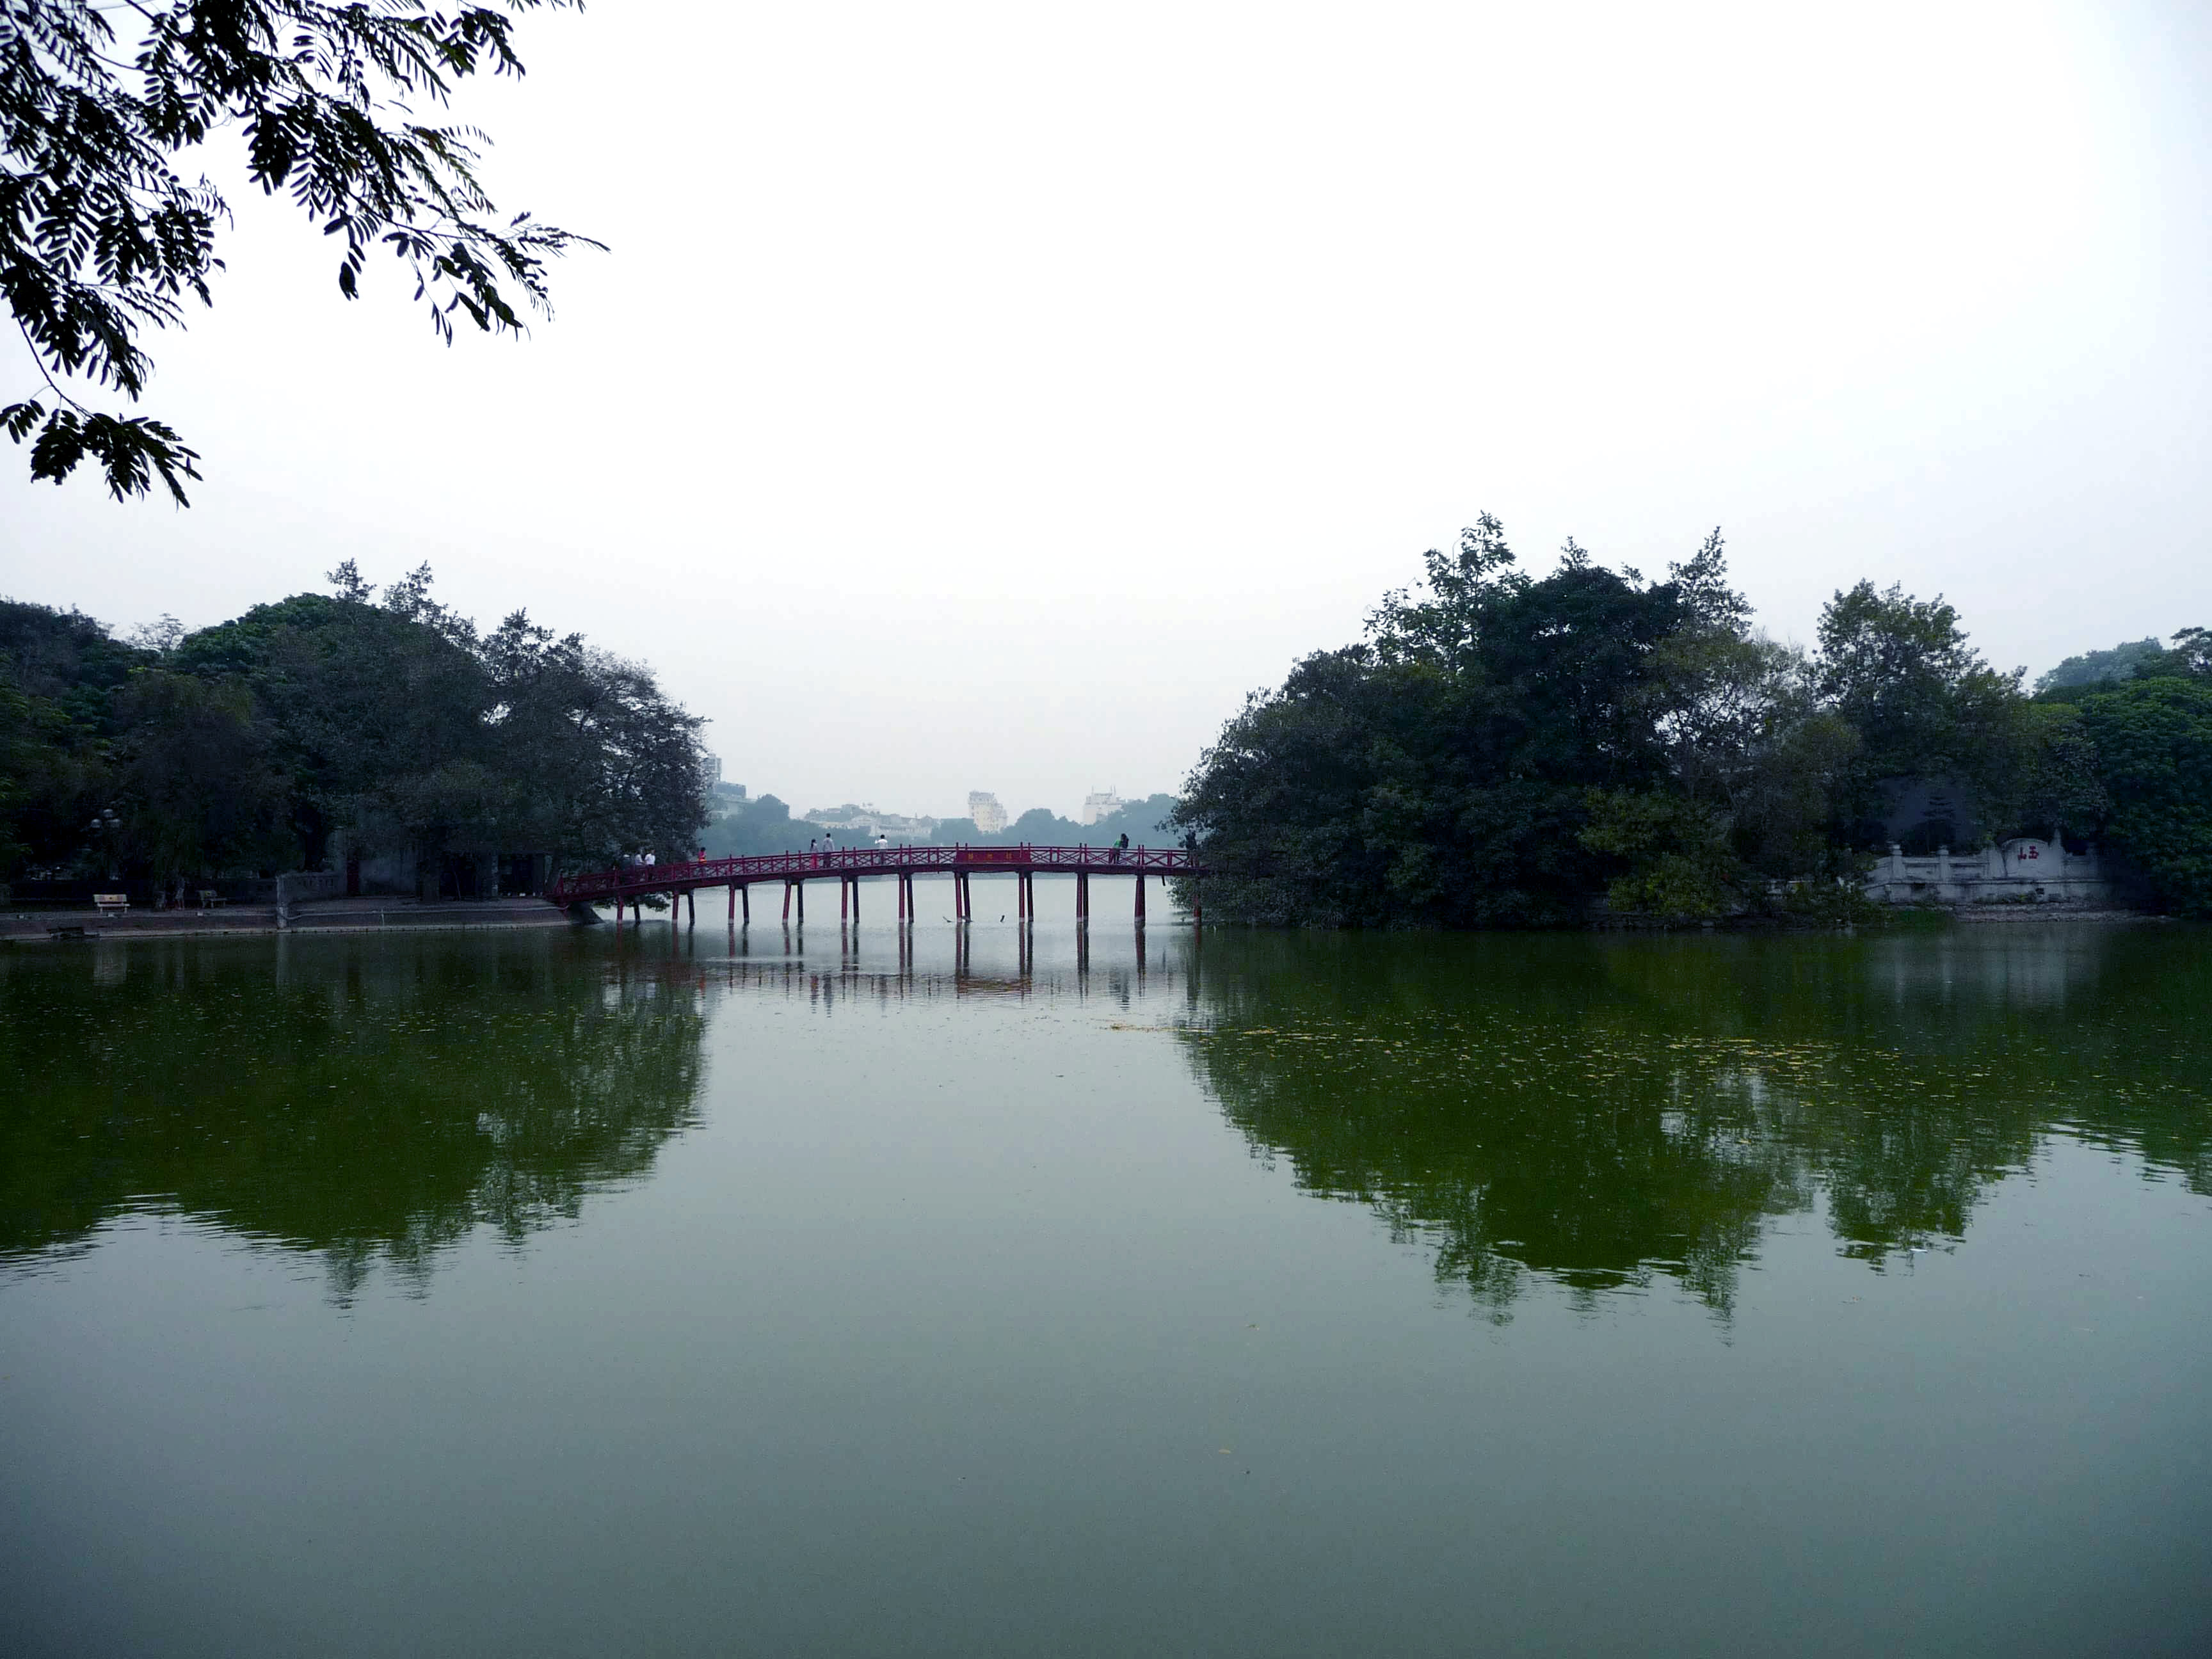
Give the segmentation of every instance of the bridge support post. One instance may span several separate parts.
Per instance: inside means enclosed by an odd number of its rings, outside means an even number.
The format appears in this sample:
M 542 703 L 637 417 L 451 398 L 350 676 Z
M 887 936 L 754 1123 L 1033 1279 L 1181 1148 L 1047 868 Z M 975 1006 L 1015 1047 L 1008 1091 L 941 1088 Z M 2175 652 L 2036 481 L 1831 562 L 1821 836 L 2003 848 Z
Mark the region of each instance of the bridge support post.
M 618 931 L 624 919 L 624 902 L 623 896 L 618 889 L 615 896 L 615 906 L 617 912 L 617 923 Z
M 851 885 L 851 878 L 840 874 L 840 913 L 841 927 L 848 918 L 848 890 Z
M 684 896 L 688 925 L 696 927 L 696 889 L 686 890 Z
M 748 927 L 750 922 L 750 903 L 749 884 L 741 884 L 738 890 L 743 910 L 743 921 Z
M 738 884 L 732 881 L 730 886 L 727 902 L 729 921 L 734 924 L 738 901 Z
M 782 913 L 782 920 L 787 926 L 790 920 L 793 889 L 793 884 L 789 878 L 786 878 Z
M 1143 877 L 1140 872 L 1134 881 L 1134 921 L 1139 927 L 1144 926 L 1146 917 L 1146 892 Z
M 1077 919 L 1079 926 L 1087 925 L 1089 908 L 1088 871 L 1079 870 L 1077 876 Z
M 850 878 L 851 888 L 851 908 L 854 925 L 857 927 L 860 919 L 860 878 L 857 874 Z
M 805 883 L 803 876 L 797 883 L 797 920 L 803 927 L 805 907 Z

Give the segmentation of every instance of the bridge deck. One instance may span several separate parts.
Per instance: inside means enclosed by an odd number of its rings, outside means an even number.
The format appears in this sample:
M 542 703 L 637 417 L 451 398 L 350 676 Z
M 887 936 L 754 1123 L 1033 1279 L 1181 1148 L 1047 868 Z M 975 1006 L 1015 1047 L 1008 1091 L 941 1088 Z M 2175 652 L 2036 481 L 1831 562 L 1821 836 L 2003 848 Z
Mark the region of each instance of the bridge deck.
M 570 876 L 556 884 L 544 896 L 557 904 L 590 903 L 775 880 L 799 882 L 831 877 L 844 879 L 931 873 L 1090 874 L 1203 877 L 1206 872 L 1193 853 L 1177 848 L 927 847 L 842 848 L 823 853 L 792 853 L 639 866 Z

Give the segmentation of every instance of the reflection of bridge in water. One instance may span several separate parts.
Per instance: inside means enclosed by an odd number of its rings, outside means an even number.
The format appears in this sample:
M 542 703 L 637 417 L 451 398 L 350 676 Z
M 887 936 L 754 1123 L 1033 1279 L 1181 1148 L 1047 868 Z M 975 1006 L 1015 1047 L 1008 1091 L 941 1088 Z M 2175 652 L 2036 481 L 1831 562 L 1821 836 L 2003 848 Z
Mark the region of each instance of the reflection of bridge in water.
M 1025 924 L 1037 916 L 1033 880 L 1037 874 L 1071 875 L 1076 879 L 1076 921 L 1086 924 L 1090 911 L 1090 878 L 1094 875 L 1134 878 L 1133 919 L 1141 926 L 1146 917 L 1146 877 L 1188 878 L 1194 921 L 1199 920 L 1198 881 L 1206 872 L 1194 853 L 1178 848 L 1014 847 L 933 847 L 865 848 L 632 866 L 564 878 L 545 894 L 549 901 L 574 910 L 611 902 L 619 925 L 626 905 L 634 910 L 647 897 L 667 896 L 673 922 L 679 901 L 690 923 L 696 923 L 696 895 L 701 888 L 728 888 L 729 921 L 750 922 L 749 886 L 757 883 L 783 883 L 782 921 L 804 922 L 805 883 L 833 878 L 840 885 L 840 919 L 858 924 L 861 881 L 888 877 L 896 883 L 896 920 L 903 926 L 916 919 L 913 880 L 916 874 L 943 874 L 952 878 L 957 921 L 973 921 L 969 882 L 975 873 L 1013 876 L 1017 881 L 1016 916 Z
M 625 934 L 619 959 L 663 979 L 673 969 L 689 983 L 806 992 L 811 1002 L 927 1000 L 938 997 L 1024 1000 L 1034 995 L 1104 996 L 1124 1003 L 1180 988 L 1194 1007 L 1200 982 L 1199 933 L 1179 930 L 1149 939 L 1140 921 L 1126 933 L 1107 929 L 1095 944 L 1089 927 L 1048 926 L 1041 936 L 1031 920 L 1003 927 L 986 924 L 937 933 L 908 927 L 865 932 L 848 921 L 831 930 L 787 924 L 732 931 L 710 947 L 684 928 Z

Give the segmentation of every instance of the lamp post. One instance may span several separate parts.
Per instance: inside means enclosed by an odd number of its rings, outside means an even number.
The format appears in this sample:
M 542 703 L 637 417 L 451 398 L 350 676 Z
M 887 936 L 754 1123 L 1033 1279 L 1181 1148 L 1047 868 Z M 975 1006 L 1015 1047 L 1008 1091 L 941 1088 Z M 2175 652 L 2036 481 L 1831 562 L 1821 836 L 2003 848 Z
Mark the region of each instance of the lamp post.
M 116 852 L 116 837 L 121 828 L 121 820 L 111 806 L 97 813 L 88 827 L 88 833 L 97 842 L 105 838 L 109 879 L 119 879 L 120 874 Z

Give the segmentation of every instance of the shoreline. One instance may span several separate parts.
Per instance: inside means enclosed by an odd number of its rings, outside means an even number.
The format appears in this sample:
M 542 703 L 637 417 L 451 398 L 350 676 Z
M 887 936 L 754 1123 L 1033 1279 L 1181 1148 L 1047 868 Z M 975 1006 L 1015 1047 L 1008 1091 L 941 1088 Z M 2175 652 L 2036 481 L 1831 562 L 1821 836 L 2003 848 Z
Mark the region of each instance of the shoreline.
M 516 931 L 581 926 L 562 909 L 537 898 L 484 902 L 455 902 L 449 905 L 408 901 L 382 905 L 363 901 L 342 901 L 338 906 L 313 905 L 303 916 L 296 908 L 290 924 L 280 927 L 274 905 L 240 906 L 223 911 L 111 913 L 79 910 L 0 913 L 0 944 L 56 944 L 239 937 L 277 937 L 440 931 Z
M 1997 923 L 2066 921 L 2111 924 L 2139 922 L 2171 923 L 2180 919 L 2163 913 L 2112 907 L 2068 908 L 2054 906 L 2014 905 L 1993 905 L 1977 907 L 1955 907 L 1944 911 L 1954 920 L 1978 923 Z
M 106 913 L 61 912 L 0 914 L 0 945 L 50 945 L 142 940 L 534 930 L 591 927 L 544 901 L 531 899 L 490 904 L 455 902 L 449 912 L 413 902 L 381 908 L 355 902 L 349 908 L 364 920 L 314 917 L 279 927 L 273 907 L 252 906 L 217 921 L 213 913 L 154 913 L 118 918 Z M 1967 925 L 2171 924 L 2179 919 L 2161 913 L 2107 907 L 2013 906 L 1985 907 L 1896 907 L 1857 926 L 1878 930 L 1893 920 L 1926 918 Z M 1622 917 L 1588 924 L 1589 931 L 1630 933 L 1828 933 L 1849 926 L 1792 918 L 1735 918 L 1705 923 Z

